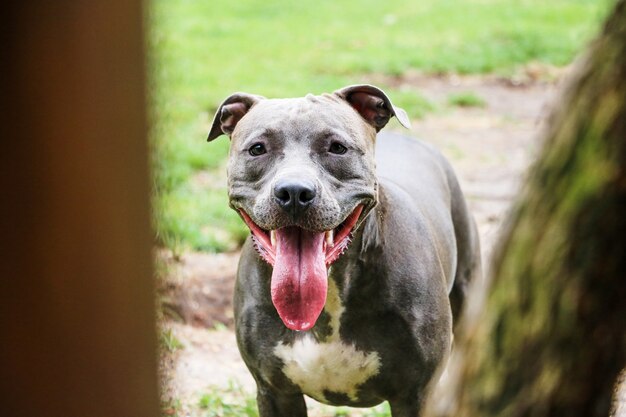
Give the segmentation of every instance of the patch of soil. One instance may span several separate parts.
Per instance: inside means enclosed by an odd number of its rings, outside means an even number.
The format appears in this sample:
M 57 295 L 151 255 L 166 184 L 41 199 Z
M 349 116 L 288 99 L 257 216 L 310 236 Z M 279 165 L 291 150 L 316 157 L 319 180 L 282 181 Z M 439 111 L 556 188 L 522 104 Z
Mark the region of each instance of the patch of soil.
M 240 252 L 213 254 L 188 252 L 176 258 L 168 251 L 160 251 L 157 256 L 165 271 L 160 281 L 159 292 L 162 309 L 166 318 L 172 321 L 180 321 L 191 326 L 203 328 L 212 328 L 220 324 L 232 328 L 234 323 L 232 304 L 236 269 Z

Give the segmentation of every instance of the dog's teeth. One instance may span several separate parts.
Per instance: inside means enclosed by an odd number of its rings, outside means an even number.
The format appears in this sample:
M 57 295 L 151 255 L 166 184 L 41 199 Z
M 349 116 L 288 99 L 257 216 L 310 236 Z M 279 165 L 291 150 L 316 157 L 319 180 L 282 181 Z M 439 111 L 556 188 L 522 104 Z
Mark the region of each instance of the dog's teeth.
M 332 230 L 328 230 L 330 231 L 326 231 L 325 236 L 327 246 L 332 247 L 334 246 L 334 231 Z
M 276 243 L 276 232 L 275 230 L 271 230 L 270 233 L 270 239 L 272 247 L 275 247 Z

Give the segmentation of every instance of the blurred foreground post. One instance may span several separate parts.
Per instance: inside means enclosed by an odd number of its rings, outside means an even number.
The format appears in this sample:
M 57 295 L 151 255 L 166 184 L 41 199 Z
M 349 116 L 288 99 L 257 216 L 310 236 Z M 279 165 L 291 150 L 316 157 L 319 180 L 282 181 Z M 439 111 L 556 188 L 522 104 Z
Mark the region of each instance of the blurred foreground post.
M 47 1 L 6 2 L 0 8 L 1 37 L 0 48 L 0 340 L 0 416 L 124 417 L 158 416 L 158 388 L 153 286 L 151 274 L 151 247 L 148 162 L 145 113 L 142 11 L 140 1 L 116 0 L 59 0 Z
M 451 359 L 449 381 L 433 394 L 429 416 L 479 417 L 608 416 L 614 382 L 626 359 L 626 1 L 620 1 L 601 34 L 581 61 L 576 76 L 556 105 L 545 139 L 545 147 L 528 180 L 526 188 L 511 216 L 492 270 L 490 288 L 481 307 L 480 300 L 472 300 L 464 332 L 456 341 L 456 351 Z

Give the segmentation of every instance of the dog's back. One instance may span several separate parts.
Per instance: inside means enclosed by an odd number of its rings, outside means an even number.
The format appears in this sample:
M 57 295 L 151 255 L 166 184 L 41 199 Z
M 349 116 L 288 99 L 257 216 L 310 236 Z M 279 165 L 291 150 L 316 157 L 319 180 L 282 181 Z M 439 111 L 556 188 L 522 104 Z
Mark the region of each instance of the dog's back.
M 481 270 L 480 245 L 476 226 L 469 212 L 457 179 L 449 163 L 437 149 L 421 140 L 393 133 L 381 132 L 377 136 L 376 153 L 377 172 L 379 179 L 390 181 L 405 191 L 430 225 L 439 250 L 442 268 L 446 277 L 455 324 L 462 309 L 470 281 L 480 278 Z M 445 212 L 449 212 L 451 216 L 441 216 Z

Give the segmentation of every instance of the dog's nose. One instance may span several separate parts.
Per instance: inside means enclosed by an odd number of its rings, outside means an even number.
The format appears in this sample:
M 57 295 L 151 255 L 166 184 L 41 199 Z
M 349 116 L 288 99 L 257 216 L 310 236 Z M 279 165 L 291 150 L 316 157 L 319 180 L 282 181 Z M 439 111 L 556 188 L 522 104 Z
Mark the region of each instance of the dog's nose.
M 299 181 L 289 180 L 281 180 L 276 183 L 274 187 L 274 195 L 278 204 L 285 209 L 294 213 L 294 214 L 310 205 L 316 197 L 315 185 L 309 181 L 297 180 Z

